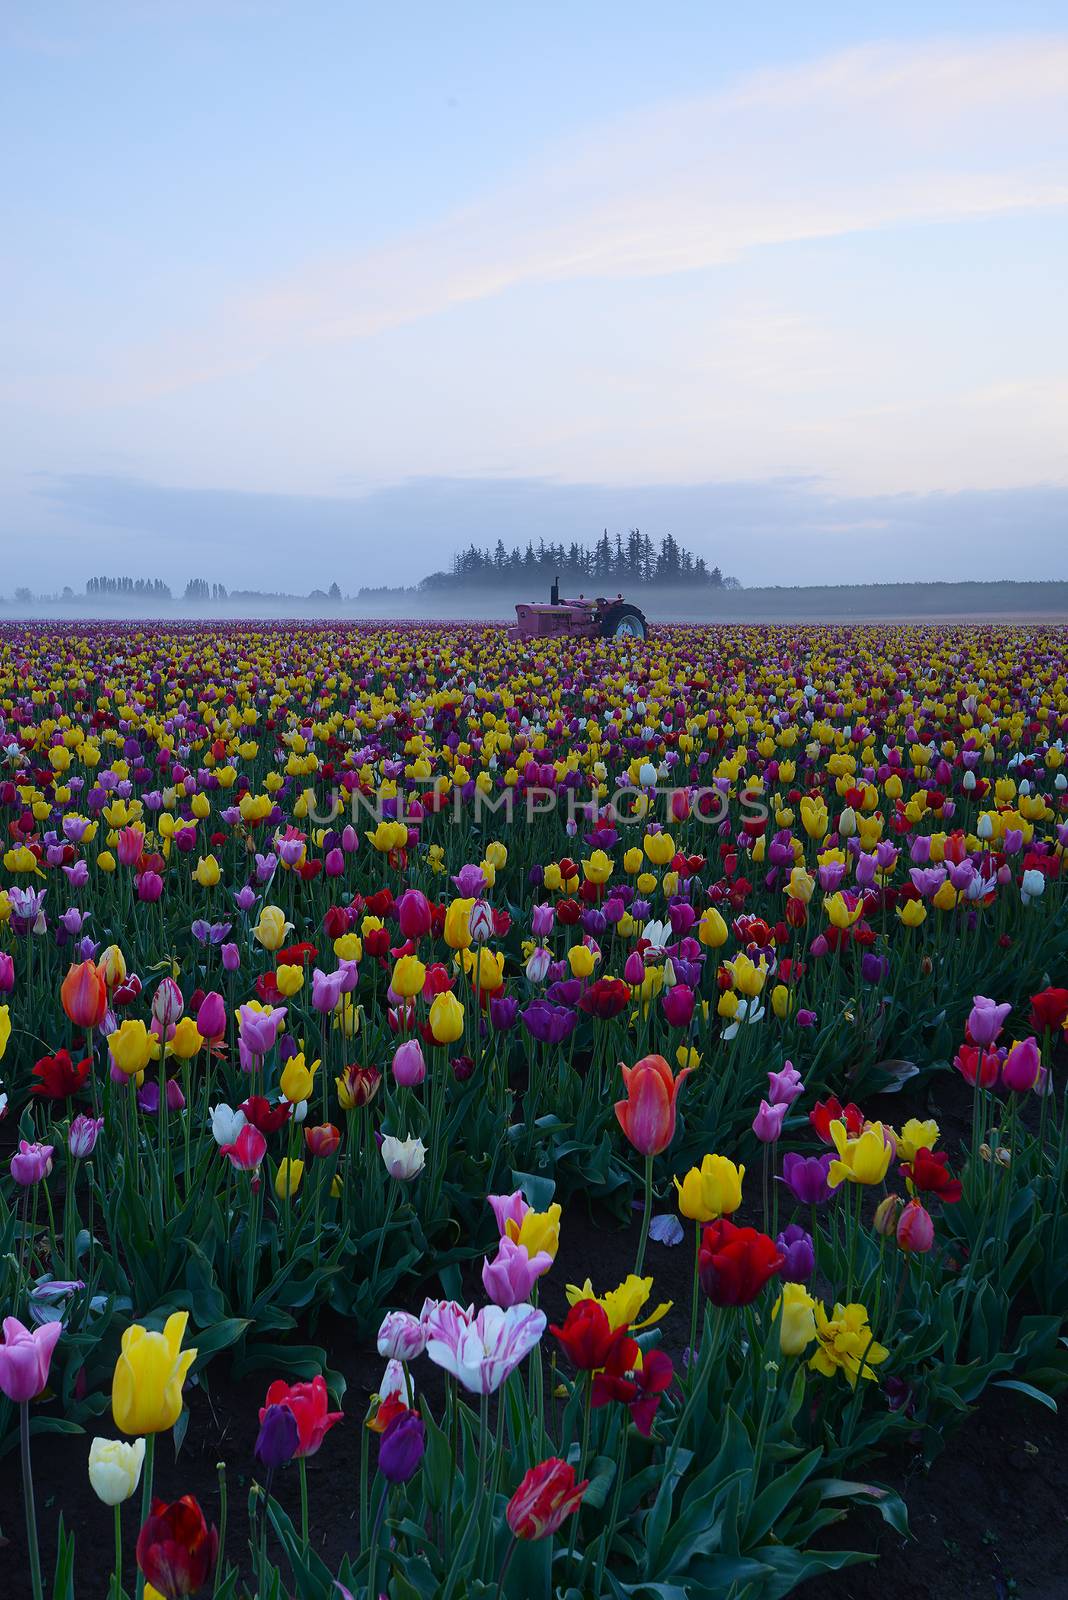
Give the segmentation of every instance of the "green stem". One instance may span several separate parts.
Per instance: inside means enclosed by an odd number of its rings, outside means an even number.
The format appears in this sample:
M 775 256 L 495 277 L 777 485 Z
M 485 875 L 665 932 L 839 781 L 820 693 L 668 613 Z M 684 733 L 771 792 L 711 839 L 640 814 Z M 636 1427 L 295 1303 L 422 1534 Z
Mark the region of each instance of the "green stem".
M 20 1426 L 23 1487 L 28 1549 L 30 1561 L 33 1600 L 43 1600 L 43 1596 L 30 1450 L 29 1401 L 23 1401 L 20 1406 Z
M 644 1185 L 644 1205 L 642 1225 L 635 1268 L 635 1275 L 641 1278 L 651 1219 L 652 1203 L 652 1191 L 653 1155 L 646 1155 L 645 1160 Z
M 142 1480 L 142 1493 L 140 1526 L 143 1527 L 149 1516 L 151 1510 L 154 1469 L 155 1433 L 149 1433 L 145 1438 L 145 1453 Z M 145 1580 L 144 1574 L 138 1568 L 136 1592 L 136 1600 L 143 1600 Z
M 114 1600 L 122 1600 L 122 1539 L 121 1516 L 121 1503 L 117 1503 L 114 1507 L 115 1564 L 113 1581 L 114 1589 Z

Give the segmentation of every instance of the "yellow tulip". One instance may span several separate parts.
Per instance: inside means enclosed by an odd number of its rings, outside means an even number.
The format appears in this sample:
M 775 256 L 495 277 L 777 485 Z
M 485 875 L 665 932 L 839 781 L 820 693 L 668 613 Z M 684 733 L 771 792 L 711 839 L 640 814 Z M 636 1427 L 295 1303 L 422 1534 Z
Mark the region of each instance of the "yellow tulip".
M 457 898 L 450 902 L 446 914 L 443 934 L 446 944 L 453 950 L 465 949 L 471 944 L 470 919 L 475 901 L 470 898 Z
M 697 930 L 700 943 L 707 948 L 720 948 L 728 939 L 728 929 L 725 921 L 716 907 L 709 907 L 702 913 Z
M 406 955 L 399 958 L 395 966 L 390 982 L 390 986 L 395 994 L 406 999 L 414 998 L 422 992 L 426 979 L 426 967 L 416 956 Z
M 592 973 L 594 969 L 596 958 L 594 951 L 587 944 L 579 944 L 571 947 L 567 953 L 568 963 L 573 977 L 580 979 L 588 978 Z
M 131 1325 L 123 1333 L 120 1352 L 113 1375 L 112 1408 L 115 1423 L 125 1433 L 131 1435 L 155 1434 L 172 1428 L 182 1412 L 182 1387 L 197 1354 L 196 1348 L 181 1350 L 189 1313 L 182 1310 L 169 1316 L 162 1332 L 149 1331 L 140 1324 Z
M 510 1218 L 506 1222 L 506 1232 L 508 1237 L 525 1248 L 529 1257 L 534 1257 L 538 1252 L 543 1250 L 555 1259 L 559 1245 L 561 1206 L 554 1202 L 546 1212 L 527 1211 L 520 1225 Z
M 780 1306 L 782 1310 L 780 1325 L 780 1349 L 785 1356 L 801 1356 L 816 1337 L 815 1311 L 817 1303 L 801 1283 L 787 1282 L 772 1309 L 771 1318 L 773 1325 L 779 1317 Z
M 682 1181 L 674 1180 L 678 1195 L 678 1207 L 682 1215 L 697 1222 L 706 1223 L 736 1211 L 741 1204 L 745 1167 L 736 1165 L 728 1158 L 708 1153 L 702 1160 L 700 1168 L 691 1168 Z
M 435 996 L 430 1008 L 429 1021 L 432 1036 L 437 1044 L 452 1044 L 462 1036 L 464 1029 L 464 1009 L 453 993 L 444 991 Z
M 276 967 L 275 979 L 279 992 L 286 998 L 290 998 L 299 992 L 304 984 L 304 974 L 303 969 L 300 965 L 283 963 Z
M 632 1273 L 615 1288 L 598 1297 L 595 1293 L 589 1277 L 582 1286 L 567 1284 L 565 1292 L 569 1306 L 587 1299 L 595 1300 L 607 1314 L 610 1327 L 614 1330 L 625 1327 L 636 1330 L 650 1326 L 661 1320 L 673 1306 L 671 1301 L 659 1303 L 653 1312 L 642 1319 L 641 1314 L 650 1297 L 654 1281 L 652 1277 L 641 1278 Z
M 159 1040 L 148 1031 L 143 1021 L 139 1019 L 125 1019 L 117 1030 L 108 1035 L 108 1044 L 116 1066 L 129 1077 L 144 1071 L 149 1061 L 159 1057 Z
M 275 1178 L 274 1186 L 277 1197 L 282 1200 L 290 1199 L 298 1193 L 303 1178 L 305 1162 L 298 1158 L 291 1160 L 283 1158 L 279 1163 Z
M 174 1032 L 167 1045 L 167 1053 L 181 1061 L 191 1060 L 203 1046 L 204 1041 L 198 1030 L 194 1020 L 188 1016 L 180 1019 L 175 1026 Z
M 611 859 L 603 849 L 596 849 L 591 854 L 590 859 L 582 861 L 582 868 L 586 880 L 598 885 L 604 884 L 611 878 L 614 868 L 614 864 Z
M 287 921 L 281 908 L 271 905 L 267 905 L 262 908 L 258 922 L 252 931 L 255 939 L 266 951 L 273 952 L 281 948 L 288 932 L 292 930 L 293 924 Z
M 300 1052 L 286 1063 L 280 1078 L 280 1087 L 282 1095 L 292 1104 L 298 1104 L 309 1099 L 314 1088 L 314 1076 L 320 1064 L 319 1060 L 314 1061 L 310 1066 L 306 1064 L 304 1053 Z
M 856 1139 L 850 1139 L 844 1123 L 837 1120 L 830 1123 L 830 1132 L 839 1158 L 831 1161 L 827 1181 L 829 1186 L 834 1189 L 845 1180 L 871 1186 L 883 1182 L 893 1154 L 893 1144 L 885 1138 L 882 1123 L 870 1123 Z
M 195 881 L 202 887 L 208 888 L 213 887 L 219 883 L 221 876 L 221 870 L 218 862 L 214 854 L 210 854 L 206 857 L 200 857 L 192 875 Z

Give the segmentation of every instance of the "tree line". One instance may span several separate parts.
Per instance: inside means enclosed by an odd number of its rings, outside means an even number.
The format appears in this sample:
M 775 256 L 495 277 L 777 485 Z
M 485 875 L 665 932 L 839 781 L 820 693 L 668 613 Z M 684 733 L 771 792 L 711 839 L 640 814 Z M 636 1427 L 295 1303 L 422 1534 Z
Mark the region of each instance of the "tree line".
M 558 575 L 563 586 L 693 586 L 716 588 L 739 588 L 738 579 L 724 576 L 717 564 L 710 569 L 702 556 L 696 556 L 668 533 L 658 544 L 635 527 L 625 537 L 617 532 L 613 539 L 606 529 L 592 548 L 573 540 L 569 545 L 544 539 L 508 549 L 500 539 L 492 551 L 473 544 L 455 554 L 450 570 L 431 573 L 419 585 L 424 590 L 548 583 Z

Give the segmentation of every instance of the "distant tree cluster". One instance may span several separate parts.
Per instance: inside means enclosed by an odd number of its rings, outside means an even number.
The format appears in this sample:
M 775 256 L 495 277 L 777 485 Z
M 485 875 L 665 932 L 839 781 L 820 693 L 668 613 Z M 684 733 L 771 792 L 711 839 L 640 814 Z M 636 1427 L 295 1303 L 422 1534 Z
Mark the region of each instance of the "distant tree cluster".
M 85 590 L 86 596 L 123 596 L 146 597 L 163 600 L 170 600 L 172 596 L 169 586 L 160 579 L 133 578 L 126 576 L 115 577 L 105 576 L 98 576 L 87 579 Z
M 184 594 L 185 601 L 198 601 L 225 600 L 229 597 L 225 586 L 216 582 L 209 583 L 201 578 L 191 578 L 187 583 Z
M 668 533 L 657 544 L 635 527 L 625 538 L 618 531 L 613 539 L 606 530 L 592 548 L 573 541 L 568 545 L 544 540 L 508 550 L 500 539 L 492 551 L 473 545 L 455 555 L 451 571 L 434 573 L 423 580 L 421 588 L 434 590 L 455 587 L 547 584 L 558 574 L 563 585 L 582 587 L 666 586 L 737 587 L 737 580 L 724 577 L 718 565 L 709 569 L 703 557 L 695 556 Z

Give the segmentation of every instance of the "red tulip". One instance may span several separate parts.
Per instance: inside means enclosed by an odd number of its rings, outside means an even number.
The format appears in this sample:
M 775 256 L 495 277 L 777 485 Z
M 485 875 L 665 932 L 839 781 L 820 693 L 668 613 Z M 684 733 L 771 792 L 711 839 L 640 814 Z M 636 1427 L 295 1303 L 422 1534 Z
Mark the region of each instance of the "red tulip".
M 620 1353 L 629 1365 L 633 1365 L 639 1347 L 630 1337 L 627 1323 L 613 1330 L 605 1309 L 594 1299 L 582 1299 L 570 1307 L 563 1326 L 551 1325 L 550 1330 L 557 1338 L 574 1366 L 582 1371 L 595 1371 L 606 1367 L 615 1354 Z
M 864 1127 L 864 1114 L 855 1104 L 849 1103 L 844 1108 L 836 1097 L 832 1096 L 825 1101 L 818 1102 L 809 1114 L 809 1122 L 823 1143 L 830 1145 L 834 1143 L 830 1133 L 830 1125 L 832 1121 L 842 1121 L 845 1125 L 847 1132 L 851 1138 L 858 1138 Z
M 291 1411 L 297 1423 L 299 1444 L 295 1454 L 297 1458 L 311 1456 L 317 1453 L 327 1432 L 343 1418 L 343 1412 L 328 1412 L 328 1392 L 323 1376 L 316 1376 L 312 1381 L 289 1385 L 280 1379 L 271 1384 L 259 1414 L 261 1423 L 267 1410 L 271 1405 L 284 1405 Z
M 705 1226 L 699 1253 L 699 1275 L 702 1288 L 713 1304 L 720 1306 L 741 1306 L 750 1304 L 756 1298 L 770 1278 L 780 1270 L 786 1260 L 769 1237 L 750 1227 L 737 1227 L 725 1217 Z
M 617 1347 L 604 1370 L 595 1375 L 590 1403 L 596 1408 L 617 1400 L 629 1406 L 632 1419 L 639 1432 L 648 1438 L 663 1393 L 670 1385 L 673 1375 L 673 1362 L 665 1352 L 655 1349 L 645 1352 L 640 1366 L 630 1365 L 631 1359 L 622 1347 Z
M 196 1593 L 206 1583 L 215 1563 L 218 1547 L 218 1533 L 214 1526 L 209 1528 L 201 1508 L 194 1497 L 188 1495 L 170 1504 L 156 1499 L 138 1537 L 136 1555 L 138 1566 L 147 1581 L 167 1600 L 178 1600 Z
M 951 1177 L 947 1170 L 948 1156 L 946 1152 L 933 1152 L 927 1147 L 918 1148 L 912 1164 L 902 1163 L 901 1170 L 909 1180 L 914 1191 L 933 1193 L 946 1203 L 957 1203 L 962 1198 L 962 1186 L 960 1180 Z
M 277 1131 L 288 1122 L 293 1108 L 288 1102 L 281 1101 L 273 1107 L 264 1096 L 250 1096 L 239 1108 L 245 1115 L 247 1123 L 264 1135 L 269 1135 Z
M 1052 1032 L 1062 1027 L 1068 1017 L 1068 989 L 1049 987 L 1032 997 L 1031 1006 L 1030 1026 L 1035 1033 Z
M 505 1509 L 508 1525 L 516 1539 L 535 1540 L 555 1534 L 570 1514 L 579 1507 L 588 1484 L 588 1479 L 576 1483 L 573 1466 L 558 1458 L 550 1458 L 528 1469 Z
M 600 1019 L 608 1020 L 620 1014 L 631 1002 L 631 987 L 621 979 L 612 977 L 604 977 L 594 982 L 581 996 L 578 1003 L 581 1010 Z
M 328 1122 L 305 1129 L 305 1142 L 309 1155 L 316 1157 L 329 1157 L 337 1150 L 340 1140 L 340 1132 L 336 1126 Z
M 85 1085 L 91 1069 L 91 1057 L 75 1063 L 66 1049 L 61 1049 L 55 1055 L 39 1058 L 32 1070 L 32 1077 L 36 1080 L 31 1087 L 32 1094 L 53 1099 L 63 1099 L 78 1093 Z
M 678 1092 L 691 1069 L 683 1068 L 676 1078 L 666 1060 L 661 1055 L 649 1055 L 630 1068 L 623 1066 L 622 1070 L 627 1098 L 615 1103 L 615 1112 L 621 1128 L 632 1145 L 640 1153 L 647 1156 L 659 1154 L 669 1146 L 675 1134 Z

